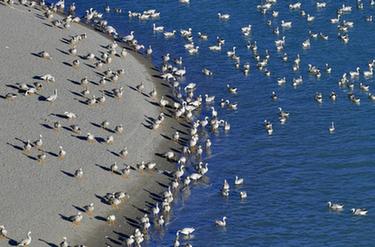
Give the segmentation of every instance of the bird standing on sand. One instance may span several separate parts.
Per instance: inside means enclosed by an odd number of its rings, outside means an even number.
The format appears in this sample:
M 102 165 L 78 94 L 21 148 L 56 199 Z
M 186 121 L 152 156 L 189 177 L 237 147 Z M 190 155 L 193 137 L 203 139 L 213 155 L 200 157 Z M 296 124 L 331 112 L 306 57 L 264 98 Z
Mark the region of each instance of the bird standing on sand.
M 31 151 L 32 147 L 30 140 L 27 140 L 27 141 L 24 146 L 23 149 L 23 151 L 27 152 Z
M 17 247 L 18 246 L 28 246 L 30 245 L 32 240 L 31 236 L 31 232 L 30 230 L 27 234 L 27 238 L 18 243 Z
M 114 224 L 116 219 L 115 215 L 109 215 L 107 218 L 107 220 L 108 224 L 113 225 Z
M 61 247 L 69 247 L 70 246 L 67 240 L 67 237 L 63 237 L 63 241 L 58 245 Z
M 43 143 L 42 137 L 43 138 L 41 134 L 39 136 L 39 139 L 34 142 L 34 145 L 38 148 L 42 147 Z
M 117 162 L 113 162 L 115 163 L 111 165 L 110 168 L 112 173 L 116 173 L 118 170 Z
M 115 132 L 119 134 L 123 133 L 124 129 L 122 124 L 118 125 L 115 127 Z
M 75 177 L 79 179 L 82 178 L 83 174 L 83 170 L 84 169 L 80 168 L 76 170 L 74 174 L 74 178 Z
M 43 153 L 37 155 L 37 161 L 41 163 L 45 161 L 46 157 L 46 156 L 45 152 L 41 152 Z
M 83 218 L 83 216 L 81 212 L 78 212 L 78 213 L 70 218 L 72 223 L 76 225 L 79 225 L 81 222 Z
M 50 60 L 52 60 L 52 58 L 48 52 L 44 51 L 43 51 L 39 53 L 38 52 L 39 57 Z
M 92 215 L 92 214 L 94 211 L 94 203 L 90 203 L 89 205 L 84 206 L 85 211 L 88 215 Z
M 88 132 L 86 138 L 89 143 L 91 143 L 95 141 L 95 138 L 93 134 L 89 133 Z
M 135 242 L 134 237 L 132 234 L 126 241 L 127 247 L 131 247 L 134 243 Z
M 128 153 L 127 147 L 125 147 L 125 148 L 121 150 L 119 154 L 121 158 L 125 159 L 127 157 Z
M 4 225 L 0 225 L 0 239 L 5 238 L 7 238 L 7 230 L 6 230 Z
M 66 151 L 61 147 L 63 146 L 59 146 L 59 150 L 60 148 L 58 155 L 59 159 L 64 159 L 65 155 L 66 155 Z
M 154 215 L 158 215 L 160 211 L 160 209 L 158 204 L 157 202 L 155 206 L 152 210 Z

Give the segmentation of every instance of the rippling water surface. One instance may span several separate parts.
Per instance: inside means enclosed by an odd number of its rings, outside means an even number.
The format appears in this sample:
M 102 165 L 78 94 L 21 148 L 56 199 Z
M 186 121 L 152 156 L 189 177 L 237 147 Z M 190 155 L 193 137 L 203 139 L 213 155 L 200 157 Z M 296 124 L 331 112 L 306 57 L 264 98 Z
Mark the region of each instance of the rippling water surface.
M 159 66 L 162 54 L 169 52 L 175 59 L 182 55 L 188 74 L 182 83 L 195 82 L 199 85 L 198 93 L 216 95 L 216 106 L 221 117 L 232 123 L 230 132 L 212 136 L 213 144 L 212 155 L 205 158 L 209 164 L 208 178 L 192 187 L 188 193 L 181 193 L 174 207 L 170 222 L 162 233 L 154 232 L 147 246 L 171 246 L 178 229 L 188 226 L 196 227 L 194 238 L 190 241 L 193 246 L 370 246 L 374 244 L 375 216 L 375 147 L 374 104 L 359 90 L 358 83 L 363 82 L 373 87 L 373 79 L 366 80 L 362 77 L 355 81 L 355 95 L 361 98 L 361 105 L 354 105 L 347 98 L 348 89 L 339 88 L 338 81 L 344 72 L 353 71 L 358 66 L 367 71 L 367 63 L 375 57 L 374 23 L 365 21 L 365 16 L 375 14 L 375 7 L 371 8 L 366 0 L 364 10 L 358 10 L 355 6 L 355 1 L 339 1 L 327 0 L 327 8 L 318 11 L 313 0 L 302 1 L 302 8 L 317 18 L 310 24 L 296 11 L 290 11 L 287 5 L 293 1 L 278 1 L 274 8 L 280 12 L 279 17 L 273 19 L 273 26 L 279 24 L 282 19 L 294 21 L 292 29 L 280 32 L 287 37 L 285 49 L 292 61 L 299 53 L 302 59 L 301 71 L 292 72 L 291 62 L 285 63 L 281 61 L 282 53 L 276 53 L 274 42 L 277 38 L 265 22 L 272 17 L 261 15 L 255 8 L 261 1 L 245 1 L 191 0 L 190 5 L 180 5 L 177 0 L 136 0 L 120 1 L 110 1 L 109 6 L 123 8 L 124 14 L 109 13 L 104 16 L 123 36 L 134 30 L 138 41 L 154 48 L 153 62 Z M 193 28 L 196 45 L 200 46 L 199 54 L 191 57 L 184 48 L 184 39 L 179 36 L 166 40 L 163 35 L 152 31 L 152 22 L 165 26 L 167 31 Z M 343 3 L 353 6 L 353 13 L 344 16 L 345 20 L 354 21 L 354 28 L 350 30 L 350 42 L 346 45 L 337 38 L 337 26 L 330 24 L 329 19 L 335 17 L 336 9 Z M 256 41 L 261 55 L 265 56 L 265 49 L 269 49 L 271 56 L 269 67 L 272 75 L 268 78 L 256 69 L 255 62 L 246 46 L 247 41 Z M 242 64 L 248 61 L 251 65 L 251 72 L 247 77 L 234 67 L 233 61 L 227 57 L 225 53 L 235 45 Z M 161 17 L 155 20 L 143 21 L 128 18 L 127 11 L 141 11 L 154 8 L 161 12 Z M 331 75 L 323 73 L 319 80 L 307 74 L 307 66 L 310 62 L 323 70 L 325 62 L 334 67 Z M 329 35 L 329 41 L 311 39 L 311 49 L 303 50 L 301 44 L 308 36 L 308 30 Z M 76 1 L 80 13 L 91 6 L 103 12 L 105 1 Z M 239 109 L 235 111 L 220 109 L 218 102 L 222 98 L 239 103 Z M 345 211 L 338 213 L 328 212 L 326 201 L 338 201 L 345 204 Z M 227 40 L 221 52 L 210 52 L 207 47 L 215 43 L 217 35 Z M 230 197 L 225 199 L 218 193 L 225 177 L 232 185 Z M 351 207 L 368 207 L 369 215 L 365 217 L 353 217 L 349 211 Z M 278 106 L 290 112 L 290 118 L 284 126 L 278 122 Z M 228 227 L 219 230 L 212 222 L 225 214 L 228 218 Z M 268 136 L 263 127 L 264 118 L 274 122 L 274 135 Z M 227 94 L 225 85 L 229 82 L 239 88 L 239 94 L 235 96 Z M 252 23 L 252 35 L 248 37 L 241 36 L 240 28 Z M 234 188 L 233 183 L 235 174 L 245 178 L 244 186 Z M 292 88 L 291 79 L 303 75 L 304 83 L 297 88 Z M 232 14 L 229 22 L 221 22 L 217 17 L 218 12 Z M 316 91 L 323 92 L 323 104 L 317 104 L 313 98 Z M 209 34 L 209 41 L 203 42 L 196 37 L 199 31 Z M 214 76 L 206 77 L 200 72 L 204 66 L 214 71 Z M 277 77 L 287 77 L 288 84 L 281 87 L 277 85 Z M 333 89 L 338 95 L 338 100 L 334 103 L 327 98 Z M 327 132 L 332 120 L 336 125 L 336 133 L 331 135 Z M 276 91 L 280 98 L 275 102 L 270 100 L 271 91 Z M 239 190 L 247 191 L 248 199 L 240 201 Z M 209 110 L 204 108 L 203 114 Z

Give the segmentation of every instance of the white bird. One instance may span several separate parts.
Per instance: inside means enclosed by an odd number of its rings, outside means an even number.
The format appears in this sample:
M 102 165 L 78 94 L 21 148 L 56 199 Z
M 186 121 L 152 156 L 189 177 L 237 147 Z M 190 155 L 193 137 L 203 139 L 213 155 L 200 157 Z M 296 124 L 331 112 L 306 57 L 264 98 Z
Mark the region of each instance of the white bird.
M 68 118 L 69 119 L 73 119 L 77 118 L 76 114 L 72 112 L 64 112 L 64 116 Z
M 222 20 L 226 21 L 230 19 L 230 15 L 228 14 L 224 14 L 218 13 L 218 16 L 220 20 Z
M 0 240 L 2 238 L 6 238 L 7 236 L 7 230 L 6 230 L 4 225 L 0 225 Z
M 195 229 L 191 227 L 188 227 L 184 228 L 180 230 L 178 230 L 178 233 L 180 233 L 188 237 L 192 236 L 191 235 L 195 230 Z
M 116 219 L 115 215 L 109 215 L 106 220 L 107 220 L 108 224 L 114 224 Z
M 154 215 L 158 215 L 160 211 L 160 209 L 158 205 L 158 204 L 157 202 L 155 206 L 152 210 Z
M 344 205 L 342 204 L 337 203 L 333 203 L 330 201 L 326 204 L 328 204 L 329 209 L 336 211 L 342 211 L 344 209 Z
M 238 178 L 238 176 L 235 176 L 235 185 L 242 185 L 244 181 L 244 179 L 242 178 Z
M 165 38 L 169 38 L 174 37 L 174 36 L 176 32 L 176 30 L 171 31 L 173 32 L 164 32 L 163 34 Z
M 94 203 L 90 203 L 89 205 L 84 206 L 84 208 L 87 214 L 91 215 L 93 213 L 94 209 Z
M 50 102 L 54 102 L 57 98 L 58 94 L 57 96 L 57 89 L 54 89 L 54 93 L 50 96 L 46 98 L 46 101 Z
M 47 82 L 55 82 L 55 77 L 53 77 L 53 76 L 49 74 L 44 74 L 46 75 L 40 76 L 41 79 Z
M 162 26 L 156 26 L 155 22 L 154 24 L 153 22 L 153 31 L 156 32 L 163 32 L 164 31 L 164 27 Z
M 244 191 L 240 191 L 240 198 L 243 199 L 247 198 L 247 193 Z
M 67 237 L 63 237 L 63 241 L 59 244 L 59 247 L 69 247 L 70 246 L 67 240 Z
M 215 223 L 217 226 L 224 227 L 226 226 L 226 221 L 227 217 L 225 215 L 222 220 L 216 220 Z
M 31 236 L 31 232 L 30 230 L 27 234 L 27 238 L 23 240 L 20 242 L 19 243 L 17 246 L 28 246 L 30 245 L 32 240 Z
M 355 209 L 357 208 L 352 208 L 351 210 L 353 215 L 359 216 L 363 216 L 367 215 L 368 211 L 367 209 L 363 208 L 359 208 Z
M 134 243 L 135 242 L 134 237 L 132 234 L 126 241 L 127 247 L 131 247 Z
M 335 132 L 335 127 L 334 122 L 331 122 L 331 126 L 329 128 L 329 133 L 332 134 Z
M 59 151 L 58 156 L 60 159 L 64 159 L 65 155 L 66 155 L 66 151 L 61 147 L 63 146 L 59 146 Z
M 78 178 L 82 178 L 83 174 L 83 170 L 84 169 L 80 168 L 76 170 L 74 174 L 74 177 Z

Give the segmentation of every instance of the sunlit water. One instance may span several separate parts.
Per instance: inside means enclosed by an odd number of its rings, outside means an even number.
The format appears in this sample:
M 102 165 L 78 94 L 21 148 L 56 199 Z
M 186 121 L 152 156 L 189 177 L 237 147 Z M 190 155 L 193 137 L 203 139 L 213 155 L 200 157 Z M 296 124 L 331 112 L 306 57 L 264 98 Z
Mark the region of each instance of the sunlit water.
M 302 59 L 300 72 L 292 72 L 292 62 L 284 63 L 281 59 L 282 53 L 276 53 L 274 42 L 277 38 L 266 24 L 271 15 L 264 16 L 255 9 L 259 1 L 225 1 L 191 0 L 190 5 L 180 5 L 177 0 L 156 0 L 109 1 L 110 8 L 123 8 L 123 14 L 108 13 L 104 16 L 123 36 L 133 30 L 140 42 L 153 47 L 153 63 L 158 66 L 162 55 L 168 52 L 175 58 L 182 56 L 188 73 L 183 83 L 197 82 L 199 94 L 216 95 L 216 107 L 219 111 L 220 117 L 231 122 L 231 130 L 226 134 L 222 132 L 211 137 L 213 142 L 212 155 L 204 158 L 209 164 L 208 178 L 191 187 L 190 191 L 180 194 L 174 206 L 170 221 L 162 233 L 153 231 L 148 246 L 171 246 L 177 230 L 189 226 L 197 228 L 190 242 L 193 246 L 372 246 L 374 242 L 375 224 L 375 185 L 375 148 L 374 105 L 358 87 L 359 81 L 373 86 L 373 79 L 366 80 L 362 77 L 356 81 L 355 94 L 362 99 L 360 105 L 353 105 L 347 98 L 348 89 L 339 88 L 338 81 L 344 72 L 353 71 L 358 66 L 367 71 L 367 63 L 375 57 L 374 23 L 364 21 L 366 16 L 375 13 L 366 0 L 364 10 L 355 9 L 355 1 L 327 1 L 327 9 L 316 10 L 315 1 L 302 1 L 304 11 L 316 17 L 314 22 L 309 24 L 297 11 L 290 11 L 287 5 L 293 1 L 281 1 L 273 8 L 281 13 L 273 22 L 274 27 L 283 19 L 293 21 L 293 29 L 282 31 L 279 37 L 286 35 L 286 51 L 292 61 L 299 52 Z M 193 28 L 196 45 L 200 46 L 199 54 L 191 57 L 184 48 L 185 40 L 179 36 L 166 40 L 163 35 L 152 31 L 152 22 L 165 26 L 167 31 Z M 353 12 L 343 18 L 354 22 L 354 28 L 350 30 L 350 42 L 346 45 L 337 38 L 337 27 L 328 20 L 335 17 L 336 9 L 343 3 L 353 6 Z M 256 41 L 263 57 L 267 48 L 271 53 L 271 59 L 268 67 L 272 74 L 269 79 L 256 69 L 255 61 L 246 46 L 247 41 Z M 227 57 L 225 53 L 235 45 L 242 64 L 250 61 L 251 71 L 247 77 L 239 70 L 235 69 L 233 61 Z M 154 8 L 161 12 L 161 17 L 155 20 L 143 21 L 128 18 L 127 11 L 141 11 Z M 308 38 L 308 30 L 329 35 L 329 41 L 311 39 L 311 49 L 303 50 L 300 44 Z M 76 1 L 79 14 L 90 6 L 104 12 L 105 1 L 82 1 Z M 220 109 L 218 102 L 222 98 L 239 103 L 239 109 L 235 111 Z M 330 212 L 327 208 L 327 201 L 338 201 L 345 204 L 345 209 L 341 214 Z M 221 52 L 210 52 L 207 47 L 215 43 L 217 35 L 227 40 Z M 224 179 L 228 179 L 232 187 L 229 199 L 222 198 L 219 192 Z M 369 215 L 365 217 L 353 217 L 349 211 L 351 207 L 368 207 Z M 318 66 L 323 72 L 320 80 L 307 74 L 308 63 Z M 290 118 L 284 126 L 278 122 L 278 106 L 290 112 Z M 272 120 L 274 127 L 274 135 L 268 137 L 262 125 L 264 119 Z M 217 228 L 213 222 L 225 215 L 228 217 L 228 226 L 223 229 Z M 252 23 L 252 35 L 246 38 L 241 35 L 240 28 Z M 235 96 L 227 94 L 226 86 L 228 82 L 239 88 L 239 94 Z M 245 178 L 244 185 L 236 189 L 233 184 L 235 174 Z M 304 81 L 300 87 L 292 88 L 291 79 L 303 75 Z M 229 22 L 221 22 L 217 17 L 218 12 L 232 14 Z M 205 42 L 199 40 L 195 34 L 199 31 L 209 34 L 209 41 Z M 313 98 L 316 91 L 323 92 L 323 104 L 317 104 Z M 204 66 L 215 72 L 213 77 L 206 77 L 200 72 Z M 276 84 L 277 77 L 287 77 L 287 84 L 281 87 Z M 333 89 L 338 95 L 338 100 L 334 103 L 327 98 Z M 334 67 L 331 76 L 324 73 L 325 62 Z M 327 132 L 332 120 L 336 125 L 336 132 L 332 136 Z M 249 197 L 241 202 L 238 191 L 247 191 Z M 274 103 L 270 97 L 272 90 L 277 92 L 279 99 Z M 209 110 L 204 107 L 203 114 Z

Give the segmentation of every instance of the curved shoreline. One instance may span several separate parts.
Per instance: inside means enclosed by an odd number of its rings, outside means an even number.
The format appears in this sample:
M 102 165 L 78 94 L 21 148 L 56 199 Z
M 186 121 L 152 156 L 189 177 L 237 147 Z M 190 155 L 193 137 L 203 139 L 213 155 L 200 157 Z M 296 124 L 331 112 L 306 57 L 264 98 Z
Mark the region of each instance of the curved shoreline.
M 90 149 L 82 148 L 86 143 L 73 137 L 69 131 L 65 129 L 57 134 L 48 128 L 56 118 L 51 118 L 50 113 L 58 114 L 65 110 L 61 108 L 55 109 L 58 101 L 51 106 L 46 102 L 34 102 L 25 107 L 20 102 L 26 103 L 30 98 L 19 95 L 14 102 L 4 100 L 3 111 L 7 111 L 9 118 L 12 123 L 20 120 L 18 115 L 13 116 L 8 113 L 15 111 L 21 111 L 31 110 L 30 115 L 22 116 L 22 123 L 0 136 L 10 144 L 0 147 L 13 155 L 3 162 L 1 180 L 4 186 L 8 183 L 19 185 L 17 193 L 13 193 L 15 188 L 5 188 L 1 198 L 10 202 L 2 208 L 11 210 L 10 214 L 4 210 L 0 218 L 9 232 L 9 243 L 23 239 L 28 229 L 33 232 L 33 238 L 36 243 L 59 244 L 63 236 L 67 236 L 71 244 L 86 244 L 90 246 L 101 246 L 109 240 L 103 237 L 108 236 L 117 242 L 132 233 L 135 227 L 133 223 L 151 207 L 159 195 L 168 185 L 171 179 L 160 172 L 147 172 L 143 174 L 133 173 L 134 177 L 127 180 L 118 180 L 113 174 L 99 167 L 107 167 L 116 160 L 112 152 L 117 152 L 122 146 L 127 145 L 129 149 L 129 158 L 125 161 L 117 160 L 120 164 L 124 162 L 132 166 L 144 160 L 156 162 L 160 171 L 168 170 L 173 171 L 176 165 L 155 154 L 165 152 L 172 148 L 179 150 L 182 146 L 164 138 L 162 134 L 168 137 L 177 129 L 184 133 L 187 127 L 179 124 L 175 119 L 167 117 L 165 123 L 157 131 L 149 130 L 141 124 L 147 124 L 147 118 L 156 118 L 160 111 L 158 106 L 152 105 L 154 101 L 130 88 L 138 84 L 137 78 L 144 81 L 148 93 L 153 85 L 158 89 L 158 98 L 162 95 L 171 95 L 171 89 L 159 80 L 153 77 L 156 73 L 152 68 L 151 63 L 139 55 L 132 52 L 125 60 L 133 60 L 128 64 L 129 70 L 119 81 L 126 80 L 125 98 L 130 98 L 126 105 L 125 113 L 136 116 L 137 123 L 133 123 L 126 118 L 121 118 L 117 122 L 125 121 L 130 126 L 139 126 L 130 131 L 131 137 L 127 138 L 129 130 L 126 126 L 123 143 L 114 143 L 114 145 L 99 144 L 89 145 Z M 11 75 L 1 79 L 12 85 L 18 82 L 29 82 L 36 80 L 32 78 L 41 74 L 44 66 L 40 67 L 40 62 L 48 64 L 40 58 L 26 54 L 21 50 L 11 51 L 21 56 L 17 63 L 5 68 Z M 57 81 L 55 85 L 47 84 L 40 95 L 49 95 L 56 84 L 65 84 L 58 90 L 60 98 L 79 97 L 73 93 L 81 87 L 75 83 L 83 76 L 82 69 L 84 65 L 80 68 L 80 75 L 75 75 L 74 79 L 66 78 L 72 76 L 74 70 L 67 65 L 56 65 L 56 71 L 63 70 L 60 75 L 56 74 Z M 98 130 L 91 126 L 108 117 L 116 124 L 115 114 L 111 115 L 108 111 L 92 110 L 87 110 L 87 106 L 78 102 L 73 98 L 71 105 L 78 109 L 65 109 L 77 113 L 81 122 L 80 116 L 90 112 L 90 121 L 82 123 L 83 135 L 90 131 L 98 132 L 101 139 L 111 134 L 103 130 Z M 22 143 L 13 138 L 18 138 L 24 141 L 28 138 L 36 138 L 43 130 L 43 139 L 51 150 L 46 163 L 42 166 L 38 166 L 34 159 L 36 154 L 24 157 L 18 148 L 22 147 Z M 120 206 L 121 210 L 112 211 L 111 207 L 100 202 L 99 197 L 109 192 L 114 192 L 122 188 L 131 195 L 129 201 Z M 72 227 L 72 223 L 63 218 L 75 214 L 83 205 L 91 202 L 95 203 L 95 217 L 85 217 L 80 227 Z M 75 152 L 84 156 L 61 161 L 69 163 L 65 167 L 52 157 L 58 146 L 53 142 L 57 137 L 60 144 L 66 148 L 68 157 Z M 38 14 L 38 10 L 32 9 L 30 14 L 25 6 L 15 6 L 27 11 L 23 13 L 13 13 L 8 16 L 4 15 L 9 7 L 0 5 L 0 17 L 9 21 L 13 18 L 13 25 L 17 25 L 17 21 L 22 22 L 21 15 Z M 87 164 L 83 165 L 85 172 L 87 168 L 87 179 L 75 184 L 74 178 L 64 175 L 60 170 L 71 173 L 75 170 L 82 159 Z M 63 44 L 56 40 L 64 48 L 59 51 L 50 51 L 53 59 L 50 63 L 63 62 L 68 63 L 74 58 L 66 54 L 68 46 Z M 43 27 L 37 31 L 64 32 L 67 30 L 57 30 L 39 16 L 31 16 Z M 49 37 L 41 32 L 36 40 L 27 40 L 31 53 L 40 52 L 39 44 L 43 37 Z M 119 225 L 111 227 L 101 220 L 112 212 L 116 213 Z M 24 194 L 32 197 L 36 204 L 41 198 L 48 201 L 34 205 L 22 205 L 19 198 Z M 106 46 L 109 42 L 107 35 L 90 30 L 88 36 L 101 34 L 102 38 L 98 38 L 94 43 Z M 28 69 L 20 63 L 24 55 L 31 56 L 33 65 Z M 92 152 L 96 153 L 100 148 L 106 151 L 107 158 L 101 157 L 100 161 L 92 156 Z M 112 180 L 116 180 L 115 185 L 110 186 L 100 185 L 100 192 L 90 193 L 98 183 L 111 184 Z M 73 24 L 69 32 L 80 31 L 88 28 L 81 25 Z M 148 139 L 144 148 L 150 148 L 153 152 L 145 153 L 138 149 Z M 144 112 L 130 109 L 133 103 L 144 108 Z M 3 85 L 2 95 L 16 90 Z M 44 40 L 43 47 L 54 46 L 58 44 Z M 111 106 L 111 112 L 123 110 L 117 106 Z M 23 164 L 27 167 L 10 167 L 9 163 L 16 165 Z M 69 121 L 61 120 L 64 127 L 68 128 Z M 76 194 L 71 191 L 77 187 L 82 192 Z M 89 65 L 85 70 L 95 73 Z M 92 146 L 99 146 L 87 154 Z M 7 178 L 2 178 L 10 173 L 15 174 Z M 28 187 L 26 191 L 22 183 L 26 183 Z M 64 194 L 64 200 L 56 198 Z M 42 111 L 44 113 L 40 117 L 36 114 Z M 37 126 L 27 123 L 31 120 Z M 63 37 L 68 37 L 69 33 L 64 33 Z M 119 66 L 123 62 L 113 62 Z M 72 88 L 74 92 L 64 92 Z M 64 130 L 69 134 L 63 137 Z M 95 77 L 94 86 L 99 77 Z M 27 176 L 15 176 L 23 173 Z M 49 198 L 57 202 L 50 203 Z M 121 235 L 113 232 L 121 231 Z M 134 66 L 134 60 L 139 64 Z M 15 66 L 15 71 L 9 70 Z M 21 74 L 20 78 L 13 76 Z M 3 29 L 7 23 L 3 22 Z M 93 232 L 97 233 L 93 239 Z M 138 73 L 133 74 L 132 69 Z M 32 174 L 31 179 L 27 174 Z M 136 132 L 142 132 L 139 136 Z M 131 148 L 131 144 L 137 146 Z M 37 194 L 46 193 L 41 196 Z

